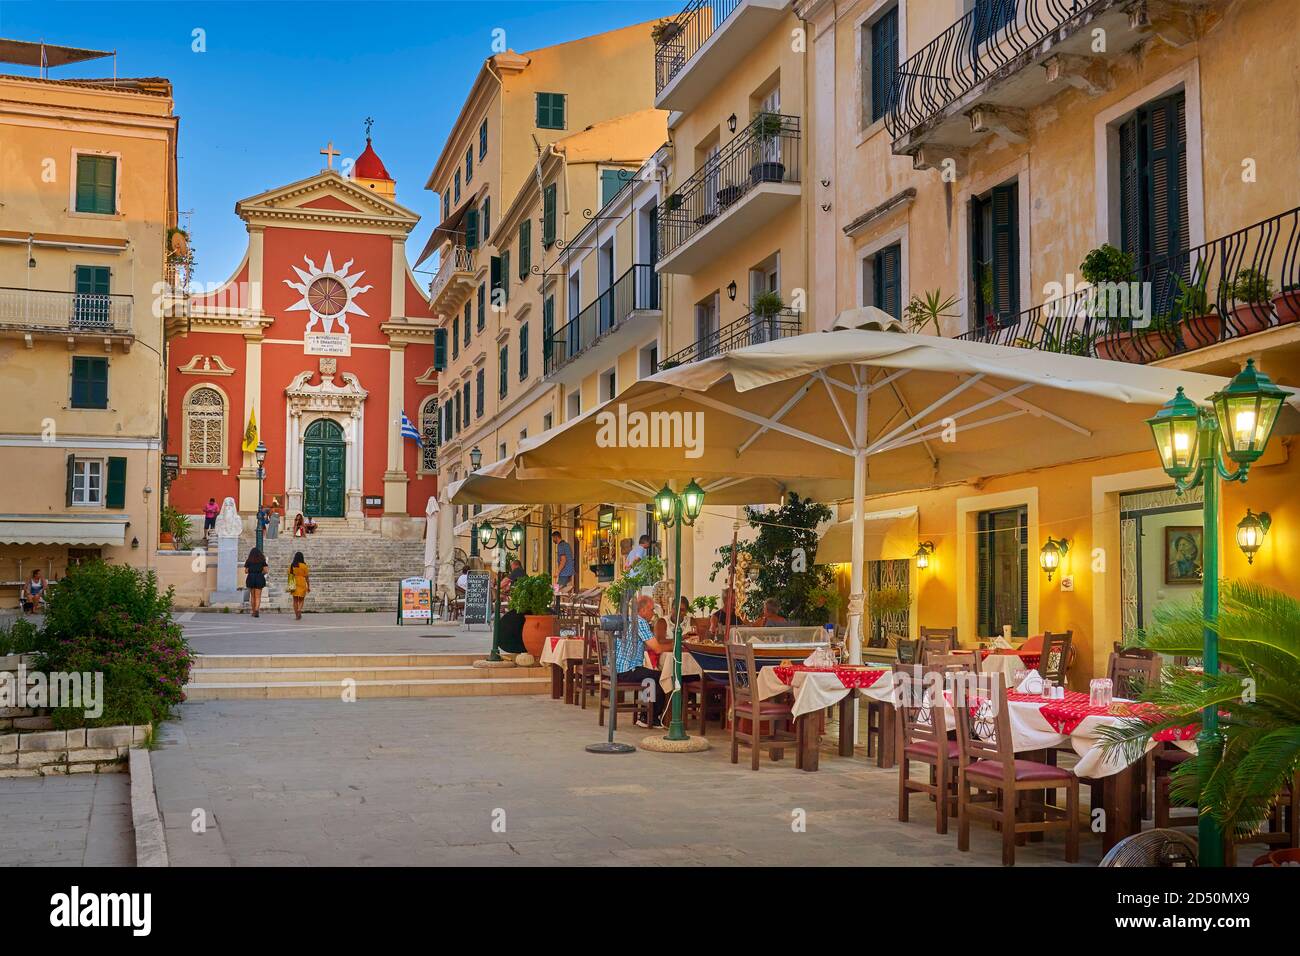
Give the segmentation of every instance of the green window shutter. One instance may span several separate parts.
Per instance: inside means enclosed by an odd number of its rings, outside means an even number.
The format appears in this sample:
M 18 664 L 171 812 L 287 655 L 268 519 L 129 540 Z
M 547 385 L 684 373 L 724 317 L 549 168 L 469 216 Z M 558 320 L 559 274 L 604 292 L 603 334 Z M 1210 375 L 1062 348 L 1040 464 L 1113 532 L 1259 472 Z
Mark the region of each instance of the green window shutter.
M 465 245 L 466 249 L 471 250 L 477 249 L 479 245 L 479 213 L 477 209 L 471 209 L 466 212 L 465 227 Z
M 502 345 L 499 354 L 499 394 L 502 399 L 506 396 L 508 387 L 508 345 Z
M 1018 184 L 1014 182 L 993 189 L 992 194 L 992 251 L 994 312 L 1000 323 L 1006 323 L 1014 319 L 1019 313 L 1019 288 Z
M 475 409 L 476 415 L 481 417 L 484 413 L 485 409 L 485 370 L 479 367 L 476 377 L 476 405 Z
M 107 408 L 107 359 L 98 357 L 73 356 L 72 372 L 71 406 L 75 408 L 89 408 L 102 409 Z
M 1145 145 L 1144 196 L 1147 212 L 1147 240 L 1142 251 L 1150 258 L 1159 258 L 1173 254 L 1184 248 L 1187 240 L 1186 152 L 1185 105 L 1184 94 L 1180 92 L 1149 105 L 1142 110 L 1146 115 Z
M 549 365 L 552 349 L 552 339 L 554 335 L 554 296 L 547 296 L 543 302 L 542 317 L 543 359 L 543 366 L 544 372 Z
M 901 319 L 902 315 L 901 294 L 901 246 L 893 245 L 876 254 L 874 266 L 874 305 L 896 318 Z
M 116 182 L 117 162 L 115 157 L 80 155 L 77 160 L 76 211 L 101 214 L 116 214 Z
M 1119 129 L 1120 246 L 1123 251 L 1133 256 L 1135 261 L 1140 259 L 1142 243 L 1139 225 L 1141 220 L 1139 193 L 1138 122 L 1136 115 L 1123 123 Z
M 983 637 L 991 636 L 993 611 L 992 603 L 993 595 L 990 578 L 992 546 L 991 535 L 991 524 L 988 513 L 982 512 L 977 515 L 977 593 L 978 615 L 978 636 Z
M 543 191 L 543 214 L 542 245 L 548 248 L 555 242 L 556 236 L 556 184 L 552 183 L 546 186 Z
M 489 286 L 491 294 L 491 301 L 494 309 L 499 301 L 498 292 L 502 287 L 505 265 L 505 261 L 503 257 L 492 256 L 490 260 L 489 279 Z
M 467 348 L 471 340 L 472 312 L 473 305 L 471 301 L 466 301 L 463 316 L 463 342 Z
M 1022 507 L 1019 511 L 1018 518 L 1017 539 L 1019 543 L 1019 598 L 1015 636 L 1028 637 L 1028 531 L 1027 508 Z
M 465 162 L 465 179 L 466 185 L 472 181 L 473 171 L 473 147 L 466 149 Z
M 115 509 L 125 508 L 127 461 L 125 457 L 108 457 L 107 479 L 105 486 L 105 507 Z
M 448 334 L 446 328 L 440 328 L 435 330 L 434 335 L 434 367 L 436 371 L 444 371 L 447 366 L 447 350 Z
M 73 496 L 75 472 L 75 455 L 71 454 L 66 456 L 65 465 L 66 470 L 65 485 L 65 505 L 70 508 L 73 503 Z
M 88 266 L 78 265 L 75 269 L 75 291 L 80 294 L 108 294 L 110 290 L 110 268 L 105 266 Z
M 486 157 L 488 146 L 488 127 L 487 122 L 485 119 L 480 126 L 479 135 L 479 159 Z
M 521 280 L 526 278 L 531 268 L 531 219 L 525 218 L 519 226 L 519 258 L 518 275 Z
M 538 92 L 536 96 L 536 124 L 538 128 L 549 129 L 565 129 L 565 95 L 560 93 L 544 93 Z
M 881 16 L 871 28 L 871 118 L 873 122 L 882 118 L 889 111 L 898 65 L 898 8 L 896 7 Z
M 519 359 L 519 377 L 521 381 L 525 380 L 528 375 L 528 323 L 521 323 L 518 339 Z
M 460 349 L 460 318 L 458 316 L 453 319 L 452 334 L 452 353 L 453 359 L 458 357 Z
M 627 170 L 609 169 L 601 171 L 601 207 L 607 205 L 618 193 L 633 174 Z
M 459 202 L 461 197 L 461 174 L 459 169 L 454 172 L 454 177 L 453 181 L 455 202 Z
M 486 243 L 489 237 L 490 227 L 489 223 L 490 217 L 490 197 L 484 197 L 481 209 L 480 217 L 481 235 L 482 242 Z
M 505 304 L 509 302 L 510 250 L 502 251 L 501 258 L 501 268 L 500 287 L 502 291 L 502 303 Z

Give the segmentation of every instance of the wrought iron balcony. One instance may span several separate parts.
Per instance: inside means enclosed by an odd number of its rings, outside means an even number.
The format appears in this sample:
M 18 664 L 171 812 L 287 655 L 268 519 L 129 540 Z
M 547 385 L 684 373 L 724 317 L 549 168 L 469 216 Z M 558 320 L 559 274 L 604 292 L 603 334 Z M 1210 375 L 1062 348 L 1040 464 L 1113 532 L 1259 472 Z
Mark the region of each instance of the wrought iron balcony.
M 467 294 L 471 291 L 474 266 L 473 253 L 461 244 L 449 246 L 442 258 L 438 272 L 430 284 L 430 300 L 438 311 L 448 312 L 453 311 L 463 302 L 462 293 Z
M 0 328 L 28 332 L 82 333 L 127 336 L 132 335 L 132 296 L 101 293 L 84 293 L 12 288 L 0 288 Z
M 652 265 L 635 263 L 618 280 L 568 322 L 543 341 L 544 376 L 549 376 L 589 349 L 603 336 L 619 327 L 635 312 L 643 310 L 656 310 L 660 308 L 660 278 Z
M 801 313 L 793 310 L 783 310 L 775 314 L 761 315 L 751 312 L 697 340 L 689 346 L 673 354 L 659 364 L 660 370 L 725 353 L 740 348 L 772 341 L 800 334 L 802 327 Z
M 963 106 L 975 105 L 978 87 L 1008 79 L 1032 63 L 1040 63 L 1059 53 L 1066 62 L 1060 77 L 1094 61 L 1087 32 L 1078 32 L 1086 24 L 1106 28 L 1108 55 L 1121 53 L 1139 40 L 1140 30 L 1120 0 L 978 0 L 975 6 L 899 67 L 891 90 L 886 125 L 894 140 L 913 134 L 958 101 L 966 101 Z M 1038 78 L 998 98 L 998 107 L 1033 106 L 1057 91 L 1045 79 Z M 956 130 L 945 133 L 944 140 L 958 146 L 962 137 Z M 1093 23 L 1104 13 L 1109 15 L 1104 23 Z M 1092 82 L 1079 75 L 1075 85 Z
M 1300 211 L 1300 206 L 1189 250 L 1145 262 L 1136 267 L 1129 283 L 1109 283 L 1095 290 L 1088 288 L 1021 312 L 1014 321 L 983 326 L 957 337 L 997 344 L 1138 363 L 1147 363 L 1300 320 Z M 1144 303 L 1149 310 L 1149 321 L 1134 317 Z
M 718 241 L 728 243 L 736 238 L 731 232 L 753 230 L 776 209 L 797 201 L 798 190 L 789 187 L 800 182 L 800 121 L 798 117 L 763 112 L 714 157 L 662 201 L 658 207 L 660 271 L 691 273 L 694 264 L 673 262 L 675 255 L 710 227 L 723 233 Z M 736 211 L 752 206 L 750 213 L 736 220 Z M 722 228 L 727 219 L 733 220 L 730 227 Z

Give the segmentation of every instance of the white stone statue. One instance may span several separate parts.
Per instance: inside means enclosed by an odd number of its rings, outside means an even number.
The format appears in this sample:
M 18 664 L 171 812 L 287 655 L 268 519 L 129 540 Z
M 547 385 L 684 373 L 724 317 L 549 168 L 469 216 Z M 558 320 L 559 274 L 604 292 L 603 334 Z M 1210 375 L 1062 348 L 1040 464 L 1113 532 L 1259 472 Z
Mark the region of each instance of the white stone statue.
M 242 522 L 237 509 L 235 501 L 232 497 L 226 496 L 216 520 L 215 528 L 219 537 L 238 538 L 242 531 Z

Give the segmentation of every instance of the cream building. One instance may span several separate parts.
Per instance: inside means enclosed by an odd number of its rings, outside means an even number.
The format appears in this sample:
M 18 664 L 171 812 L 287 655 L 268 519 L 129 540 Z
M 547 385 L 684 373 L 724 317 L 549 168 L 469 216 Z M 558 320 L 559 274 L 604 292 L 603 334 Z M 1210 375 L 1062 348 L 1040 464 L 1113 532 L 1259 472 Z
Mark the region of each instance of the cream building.
M 472 471 L 472 451 L 489 463 L 514 452 L 521 437 L 542 432 L 603 399 L 600 387 L 621 389 L 635 379 L 636 359 L 628 367 L 616 351 L 630 327 L 653 330 L 628 347 L 637 351 L 659 335 L 658 313 L 631 305 L 651 301 L 651 218 L 658 183 L 636 172 L 664 141 L 666 114 L 653 108 L 651 24 L 638 25 L 522 54 L 500 53 L 485 62 L 426 186 L 441 195 L 444 213 L 420 259 L 438 252 L 438 270 L 429 295 L 447 336 L 446 366 L 440 373 L 440 489 Z M 450 507 L 446 518 L 455 524 L 457 549 L 477 554 L 471 532 L 481 514 Z M 531 529 L 524 551 L 530 570 L 548 568 L 552 555 L 543 534 Z M 604 365 L 596 372 L 585 371 L 596 338 Z M 555 520 L 569 536 L 576 531 L 571 511 L 562 521 L 557 508 Z M 634 247 L 631 194 L 641 217 Z M 551 515 L 533 515 L 539 528 Z
M 170 83 L 166 79 L 60 80 L 0 75 L 0 368 L 0 406 L 6 410 L 0 440 L 0 580 L 10 607 L 20 583 L 38 568 L 49 577 L 62 576 L 69 563 L 92 555 L 160 571 L 164 581 L 190 574 L 188 554 L 169 558 L 157 552 L 162 487 L 163 369 L 164 336 L 160 292 L 164 278 L 164 252 L 177 219 L 177 130 Z

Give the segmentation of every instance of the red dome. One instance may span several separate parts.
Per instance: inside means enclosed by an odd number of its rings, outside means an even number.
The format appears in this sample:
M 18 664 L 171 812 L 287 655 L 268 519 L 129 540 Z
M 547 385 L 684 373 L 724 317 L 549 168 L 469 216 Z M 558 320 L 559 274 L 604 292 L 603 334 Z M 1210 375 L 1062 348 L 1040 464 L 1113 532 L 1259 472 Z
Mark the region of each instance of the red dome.
M 367 144 L 364 150 L 357 159 L 353 167 L 353 178 L 358 178 L 393 181 L 392 178 L 386 169 L 382 161 L 372 147 L 370 139 L 367 137 Z

